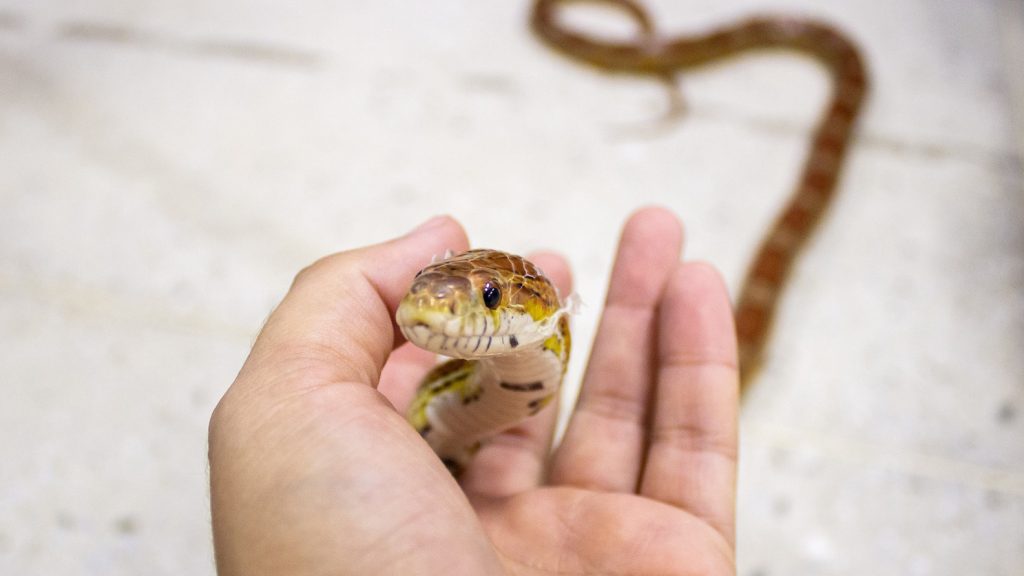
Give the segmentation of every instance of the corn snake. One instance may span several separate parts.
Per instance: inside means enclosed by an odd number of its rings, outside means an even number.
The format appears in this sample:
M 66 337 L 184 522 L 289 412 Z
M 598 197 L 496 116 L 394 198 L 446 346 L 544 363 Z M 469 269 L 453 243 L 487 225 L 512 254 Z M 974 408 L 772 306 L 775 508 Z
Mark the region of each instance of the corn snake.
M 455 473 L 459 471 L 486 437 L 512 426 L 539 410 L 556 394 L 569 357 L 570 337 L 566 308 L 551 285 L 534 266 L 522 258 L 497 251 L 476 250 L 430 266 L 419 275 L 396 317 L 406 337 L 416 345 L 457 358 L 433 369 L 423 381 L 408 418 Z M 863 61 L 857 46 L 836 28 L 817 21 L 789 16 L 755 17 L 698 35 L 666 38 L 658 35 L 645 9 L 632 0 L 588 0 L 611 4 L 625 11 L 639 24 L 640 37 L 630 42 L 604 41 L 562 26 L 557 19 L 556 7 L 572 0 L 536 0 L 530 19 L 532 30 L 551 47 L 565 55 L 610 72 L 650 75 L 664 78 L 750 50 L 785 48 L 806 54 L 821 62 L 831 75 L 832 95 L 811 137 L 810 149 L 794 191 L 769 228 L 749 265 L 735 305 L 735 313 L 742 383 L 746 388 L 762 359 L 777 304 L 792 266 L 833 197 L 856 120 L 869 86 Z M 457 307 L 439 293 L 460 294 L 465 306 L 472 308 L 472 332 L 465 332 L 466 320 L 443 315 L 447 307 L 453 315 Z M 488 307 L 488 288 L 497 286 L 500 302 Z M 488 350 L 478 353 L 485 337 Z M 431 345 L 441 334 L 442 343 Z
M 419 271 L 396 313 L 396 322 L 406 339 L 419 347 L 453 358 L 427 373 L 409 410 L 409 420 L 455 474 L 462 470 L 482 441 L 542 410 L 557 394 L 570 355 L 569 307 L 564 304 L 555 287 L 534 264 L 521 257 L 496 250 L 477 249 L 435 263 Z

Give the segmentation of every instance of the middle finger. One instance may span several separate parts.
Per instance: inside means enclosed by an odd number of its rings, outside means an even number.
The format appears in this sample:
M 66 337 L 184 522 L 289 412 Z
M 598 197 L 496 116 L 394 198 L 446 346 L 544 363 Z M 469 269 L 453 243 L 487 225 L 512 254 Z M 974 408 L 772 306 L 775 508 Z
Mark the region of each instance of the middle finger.
M 654 338 L 657 308 L 666 282 L 679 261 L 682 244 L 682 226 L 669 210 L 647 207 L 634 213 L 624 227 L 611 277 L 606 303 L 576 408 L 552 464 L 551 481 L 556 484 L 566 484 L 605 491 L 628 492 L 636 490 L 646 439 L 647 406 L 653 379 Z

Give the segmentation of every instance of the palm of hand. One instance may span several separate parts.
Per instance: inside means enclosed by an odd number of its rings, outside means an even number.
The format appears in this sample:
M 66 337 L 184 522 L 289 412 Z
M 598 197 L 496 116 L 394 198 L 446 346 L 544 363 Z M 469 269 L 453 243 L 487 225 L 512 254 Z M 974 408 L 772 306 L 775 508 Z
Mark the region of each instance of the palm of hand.
M 210 421 L 211 500 L 218 567 L 222 573 L 464 574 L 733 574 L 737 378 L 734 337 L 728 300 L 718 275 L 706 265 L 680 263 L 681 231 L 673 215 L 652 208 L 633 215 L 623 233 L 604 312 L 578 402 L 559 448 L 550 454 L 556 411 L 554 404 L 519 427 L 500 435 L 481 448 L 458 485 L 400 414 L 432 357 L 406 345 L 389 354 L 394 332 L 385 329 L 409 279 L 425 257 L 468 244 L 462 231 L 448 218 L 389 243 L 330 257 L 304 271 L 268 322 L 243 369 Z M 570 284 L 567 266 L 557 256 L 539 255 L 533 258 L 566 294 Z M 381 261 L 405 262 L 404 268 L 380 269 Z
M 500 556 L 512 573 L 527 575 L 573 574 L 625 574 L 634 575 L 675 574 L 727 574 L 732 572 L 732 549 L 727 540 L 708 523 L 684 510 L 636 494 L 618 494 L 574 488 L 542 487 L 505 499 L 476 506 L 484 527 Z

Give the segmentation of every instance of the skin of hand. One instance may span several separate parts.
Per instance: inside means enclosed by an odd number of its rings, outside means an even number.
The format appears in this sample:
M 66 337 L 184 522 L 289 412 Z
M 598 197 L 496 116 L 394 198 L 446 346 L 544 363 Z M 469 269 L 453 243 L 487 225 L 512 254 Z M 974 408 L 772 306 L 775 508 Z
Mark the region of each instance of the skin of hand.
M 600 324 L 577 403 L 561 444 L 550 451 L 557 410 L 554 405 L 483 446 L 458 484 L 403 416 L 417 383 L 435 358 L 404 343 L 393 322 L 394 311 L 416 272 L 448 248 L 458 253 L 469 246 L 464 230 L 450 217 L 436 217 L 403 237 L 377 245 L 328 256 L 298 273 L 287 295 L 267 321 L 239 375 L 212 414 L 209 442 L 212 519 L 217 566 L 221 575 L 517 574 L 734 575 L 734 527 L 737 439 L 738 377 L 734 328 L 726 288 L 716 271 L 706 264 L 681 261 L 682 227 L 668 210 L 647 207 L 631 215 L 623 230 Z M 531 257 L 566 295 L 572 288 L 565 260 L 542 252 Z

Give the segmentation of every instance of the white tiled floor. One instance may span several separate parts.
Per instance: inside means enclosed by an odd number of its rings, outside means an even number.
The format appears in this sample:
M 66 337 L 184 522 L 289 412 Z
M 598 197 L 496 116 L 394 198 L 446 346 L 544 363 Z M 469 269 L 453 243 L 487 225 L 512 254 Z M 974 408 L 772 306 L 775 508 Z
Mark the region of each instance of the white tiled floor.
M 690 112 L 670 130 L 638 131 L 664 107 L 663 89 L 650 81 L 599 75 L 545 51 L 524 29 L 527 2 L 207 2 L 0 0 L 0 372 L 5 397 L 0 408 L 0 572 L 7 574 L 211 574 L 205 462 L 205 426 L 212 407 L 235 373 L 257 328 L 299 268 L 323 254 L 393 236 L 433 213 L 450 212 L 465 222 L 475 243 L 520 251 L 553 246 L 572 257 L 585 307 L 577 326 L 578 342 L 590 341 L 618 227 L 626 211 L 645 203 L 667 204 L 687 220 L 690 255 L 715 261 L 734 286 L 760 231 L 792 181 L 811 125 L 828 89 L 823 74 L 801 57 L 760 53 L 682 79 Z M 651 3 L 662 29 L 689 30 L 761 9 L 806 11 L 840 24 L 864 44 L 875 86 L 838 201 L 797 271 L 783 305 L 770 361 L 745 405 L 739 543 L 740 574 L 1024 574 L 1024 137 L 1021 93 L 1024 10 L 1015 0 L 866 2 L 663 0 Z

